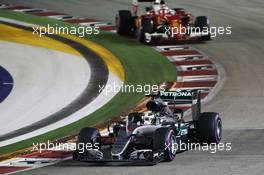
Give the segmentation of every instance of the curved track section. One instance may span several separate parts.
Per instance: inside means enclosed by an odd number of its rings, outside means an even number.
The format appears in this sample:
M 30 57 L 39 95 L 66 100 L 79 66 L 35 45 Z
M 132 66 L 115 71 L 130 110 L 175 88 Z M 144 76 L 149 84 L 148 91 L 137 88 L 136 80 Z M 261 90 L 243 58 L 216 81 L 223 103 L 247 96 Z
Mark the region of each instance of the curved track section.
M 42 48 L 9 42 L 1 41 L 0 44 L 5 53 L 1 54 L 7 58 L 3 60 L 3 64 L 10 68 L 14 76 L 16 83 L 13 93 L 0 107 L 1 112 L 3 116 L 1 119 L 2 123 L 0 132 L 1 132 L 0 140 L 2 141 L 6 138 L 11 138 L 26 133 L 21 131 L 20 128 L 24 128 L 30 125 L 35 125 L 36 122 L 45 120 L 47 116 L 51 115 L 69 104 L 81 94 L 89 81 L 91 73 L 89 67 L 83 58 L 63 53 Z M 24 52 L 25 54 L 20 54 Z
M 85 164 L 81 164 L 68 161 L 60 164 L 31 171 L 23 174 L 93 174 L 131 174 L 174 174 L 178 172 L 184 174 L 263 174 L 264 150 L 263 151 L 264 137 L 264 119 L 263 115 L 264 93 L 263 89 L 264 85 L 264 62 L 263 58 L 264 52 L 264 37 L 263 35 L 264 23 L 263 1 L 259 0 L 248 1 L 244 0 L 239 1 L 231 0 L 203 0 L 197 1 L 195 0 L 183 1 L 169 1 L 169 5 L 173 7 L 183 7 L 190 11 L 196 15 L 205 15 L 209 16 L 213 25 L 220 26 L 232 26 L 232 35 L 219 37 L 208 43 L 195 46 L 224 66 L 227 75 L 226 82 L 222 90 L 211 103 L 203 108 L 207 111 L 213 111 L 220 112 L 223 119 L 224 127 L 224 135 L 223 142 L 232 142 L 232 151 L 228 152 L 219 152 L 212 154 L 208 152 L 190 151 L 179 154 L 173 162 L 169 163 L 162 163 L 157 166 L 151 167 L 89 167 Z M 125 2 L 120 0 L 112 1 L 103 0 L 99 1 L 76 1 L 70 0 L 59 3 L 52 1 L 39 1 L 27 0 L 22 2 L 28 5 L 34 5 L 48 8 L 52 5 L 53 9 L 62 11 L 77 15 L 83 15 L 101 18 L 110 19 L 118 9 L 129 9 L 130 1 Z M 99 11 L 103 8 L 108 10 L 94 13 L 95 9 Z M 14 0 L 10 2 L 19 2 Z
M 106 96 L 103 92 L 101 96 L 98 88 L 106 84 L 117 83 L 123 83 L 113 73 L 109 73 L 104 61 L 86 47 L 76 41 L 58 36 L 49 36 L 51 38 L 68 45 L 76 50 L 86 59 L 74 57 L 62 53 L 49 51 L 48 49 L 44 49 L 36 48 L 35 53 L 33 47 L 20 45 L 21 47 L 14 46 L 8 43 L 3 43 L 4 47 L 7 49 L 2 51 L 4 52 L 9 49 L 13 49 L 15 52 L 9 52 L 9 58 L 19 59 L 21 55 L 18 55 L 22 50 L 16 52 L 16 47 L 25 50 L 33 50 L 31 55 L 25 56 L 14 63 L 16 63 L 11 70 L 16 71 L 16 66 L 26 64 L 24 68 L 29 73 L 26 77 L 37 78 L 38 82 L 45 85 L 37 85 L 46 91 L 44 92 L 39 90 L 19 89 L 20 96 L 27 98 L 28 93 L 36 92 L 40 94 L 28 95 L 40 99 L 36 101 L 33 100 L 30 106 L 30 99 L 23 102 L 24 106 L 22 109 L 26 110 L 23 116 L 19 106 L 20 102 L 22 102 L 24 98 L 19 98 L 21 101 L 17 101 L 18 94 L 14 96 L 16 103 L 11 101 L 9 105 L 7 101 L 5 111 L 14 114 L 4 114 L 9 119 L 2 123 L 10 123 L 4 126 L 2 134 L 0 137 L 1 142 L 1 146 L 7 145 L 12 143 L 39 135 L 74 122 L 89 114 L 99 108 L 110 100 L 116 93 L 109 94 Z M 59 64 L 61 60 L 65 68 L 62 70 L 58 80 L 54 79 L 53 71 L 51 70 L 43 70 L 44 75 L 40 78 L 37 73 L 42 70 L 37 67 L 32 63 L 40 62 L 41 56 L 37 55 L 43 53 L 44 57 L 48 57 L 52 63 L 48 64 L 50 66 L 54 68 L 55 63 Z M 20 82 L 22 81 L 26 84 L 20 83 L 19 87 L 28 85 L 30 87 L 30 83 L 35 83 L 37 82 L 23 81 L 23 76 L 15 74 L 17 79 L 21 78 Z M 28 67 L 26 59 L 33 59 L 36 61 L 28 61 L 36 72 L 32 72 L 26 67 Z M 24 29 L 27 28 L 12 24 L 8 24 L 9 28 L 13 28 L 12 26 Z M 6 65 L 10 66 L 10 62 L 15 61 L 14 60 L 6 60 Z M 14 122 L 14 120 L 10 120 L 10 117 L 16 117 L 16 120 L 21 122 Z M 79 58 L 79 65 L 72 66 Z M 43 100 L 44 96 L 52 101 Z M 56 86 L 54 89 L 46 86 L 51 84 L 51 87 Z M 52 103 L 57 101 L 57 105 L 51 105 Z M 53 70 L 59 71 L 59 66 Z M 45 64 L 41 64 L 42 68 L 45 68 Z M 17 127 L 16 123 L 23 123 Z M 25 105 L 29 105 L 30 107 L 25 108 Z M 47 59 L 43 59 L 44 63 L 47 61 Z M 66 61 L 62 61 L 65 56 Z M 54 95 L 49 96 L 52 92 Z M 44 105 L 40 102 L 47 103 Z M 80 74 L 78 76 L 72 74 Z M 8 38 L 3 37 L 3 38 L 8 40 Z M 80 72 L 80 71 L 85 70 L 87 71 Z M 57 87 L 63 89 L 56 89 Z M 47 91 L 51 93 L 44 93 Z M 56 63 L 56 57 L 58 58 Z M 69 89 L 71 87 L 74 89 Z

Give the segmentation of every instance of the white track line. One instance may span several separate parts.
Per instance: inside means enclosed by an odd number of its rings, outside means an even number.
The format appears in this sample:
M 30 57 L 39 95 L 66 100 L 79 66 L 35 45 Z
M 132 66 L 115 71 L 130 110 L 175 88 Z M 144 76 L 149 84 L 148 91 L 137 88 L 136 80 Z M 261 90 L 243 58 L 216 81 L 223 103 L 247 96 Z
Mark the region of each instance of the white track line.
M 117 33 L 117 30 L 110 30 L 109 32 L 113 33 Z
M 191 48 L 190 46 L 183 46 L 179 45 L 178 47 L 178 45 L 174 46 L 176 45 L 173 45 L 169 46 L 160 46 L 152 47 L 155 49 L 160 52 L 168 51 L 179 50 L 187 50 Z
M 176 66 L 177 68 L 178 69 L 182 71 L 198 70 L 210 70 L 215 69 L 215 66 L 212 64 L 202 64 L 200 65 L 186 65 Z
M 184 82 L 199 81 L 216 81 L 218 77 L 217 75 L 205 75 L 201 76 L 197 75 L 198 76 L 194 75 L 196 76 L 177 76 L 177 82 Z
M 109 23 L 102 22 L 98 21 L 99 22 L 89 22 L 79 23 L 79 25 L 90 26 L 109 26 Z
M 41 9 L 35 9 L 31 8 L 33 9 L 17 9 L 12 11 L 18 12 L 29 13 L 29 12 L 32 13 L 40 12 L 44 12 L 47 10 Z
M 67 18 L 68 19 L 74 19 L 74 17 L 69 15 L 53 15 L 49 16 L 46 16 L 46 17 L 59 20 L 62 20 Z M 77 17 L 76 16 L 76 18 L 77 18 Z

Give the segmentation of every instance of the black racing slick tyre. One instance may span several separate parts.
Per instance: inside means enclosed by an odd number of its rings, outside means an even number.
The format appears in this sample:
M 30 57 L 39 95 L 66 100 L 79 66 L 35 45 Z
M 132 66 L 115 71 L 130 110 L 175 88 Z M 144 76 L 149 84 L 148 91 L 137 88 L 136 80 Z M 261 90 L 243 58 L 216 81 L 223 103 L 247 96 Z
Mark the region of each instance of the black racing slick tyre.
M 97 128 L 93 128 L 87 127 L 86 128 L 82 128 L 79 134 L 78 141 L 78 143 L 93 143 L 93 144 L 100 138 L 100 134 L 98 129 Z
M 199 141 L 203 143 L 214 143 L 218 144 L 220 142 L 222 135 L 222 123 L 221 118 L 220 118 L 218 113 L 211 112 L 207 112 L 205 113 L 201 113 L 201 115 L 199 118 L 197 125 L 197 132 Z
M 100 134 L 98 129 L 97 128 L 93 128 L 87 127 L 86 128 L 82 128 L 79 134 L 77 143 L 76 147 L 76 151 L 73 152 L 73 160 L 78 160 L 78 158 L 77 158 L 79 153 L 85 151 L 85 150 L 87 147 L 87 146 L 94 149 L 100 149 L 101 145 L 100 140 Z
M 145 35 L 146 33 L 150 33 L 151 34 L 153 30 L 153 24 L 151 19 L 149 18 L 142 18 L 141 23 L 141 27 L 140 31 L 139 40 L 141 43 L 150 43 L 151 41 L 152 40 L 147 40 L 146 36 Z
M 165 140 L 165 144 L 166 148 L 165 146 L 164 160 L 166 161 L 170 161 L 174 160 L 175 157 L 177 152 L 177 148 L 175 147 L 178 147 L 177 140 L 175 132 L 171 129 L 166 133 Z
M 123 35 L 126 36 L 130 34 L 132 27 L 132 15 L 130 11 L 126 10 L 119 10 L 117 15 L 116 16 L 116 26 L 117 32 L 119 35 Z
M 168 162 L 174 160 L 175 157 L 178 149 L 177 138 L 175 133 L 173 129 L 169 128 L 160 128 L 155 131 L 154 142 L 154 146 L 153 144 L 154 151 L 160 150 L 164 154 L 163 161 Z
M 201 32 L 206 30 L 208 31 L 210 31 L 210 26 L 208 18 L 205 16 L 200 16 L 196 17 L 195 23 L 195 27 L 200 29 Z M 210 32 L 208 34 L 208 35 L 203 36 L 199 39 L 203 41 L 211 40 L 211 36 Z

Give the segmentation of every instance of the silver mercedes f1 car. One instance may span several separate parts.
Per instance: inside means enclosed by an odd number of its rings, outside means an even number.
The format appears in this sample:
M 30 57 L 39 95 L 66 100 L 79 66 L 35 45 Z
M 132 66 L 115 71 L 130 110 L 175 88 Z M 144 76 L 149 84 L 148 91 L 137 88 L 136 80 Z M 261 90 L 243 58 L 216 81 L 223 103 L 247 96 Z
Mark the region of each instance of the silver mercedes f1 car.
M 108 128 L 107 132 L 100 132 L 99 129 L 89 127 L 81 129 L 78 139 L 76 149 L 73 153 L 73 159 L 78 161 L 89 162 L 127 162 L 134 163 L 138 162 L 147 163 L 155 163 L 163 161 L 172 161 L 180 150 L 179 149 L 179 143 L 193 143 L 208 144 L 212 143 L 217 144 L 220 142 L 222 134 L 222 122 L 218 113 L 212 112 L 205 112 L 201 113 L 201 93 L 198 91 L 184 90 L 180 91 L 161 91 L 157 94 L 151 95 L 151 99 L 147 102 L 146 106 L 149 111 L 142 113 L 131 113 L 120 121 L 115 122 L 110 126 Z M 185 121 L 182 110 L 175 107 L 180 104 L 190 104 L 192 112 L 192 121 Z

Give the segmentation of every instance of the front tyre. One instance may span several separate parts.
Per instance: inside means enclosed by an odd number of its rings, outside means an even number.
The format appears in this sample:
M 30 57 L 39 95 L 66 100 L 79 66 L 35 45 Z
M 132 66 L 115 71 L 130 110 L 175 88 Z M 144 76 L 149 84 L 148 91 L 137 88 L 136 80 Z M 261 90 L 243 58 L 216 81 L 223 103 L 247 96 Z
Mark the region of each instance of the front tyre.
M 222 121 L 218 113 L 211 112 L 207 112 L 205 113 L 201 113 L 201 115 L 199 118 L 197 125 L 197 132 L 199 141 L 203 143 L 214 143 L 218 144 L 220 141 L 222 137 Z
M 139 37 L 139 41 L 142 43 L 146 43 L 150 44 L 151 42 L 151 37 L 147 37 L 146 34 L 151 34 L 153 30 L 153 23 L 151 19 L 149 18 L 143 18 L 141 21 L 141 27 Z
M 123 35 L 126 36 L 130 35 L 130 33 L 132 29 L 132 15 L 130 11 L 126 10 L 119 10 L 117 15 L 116 16 L 116 26 L 117 32 L 119 35 Z
M 85 156 L 87 151 L 88 153 L 87 146 L 92 149 L 99 149 L 101 148 L 100 133 L 98 129 L 97 128 L 85 127 L 87 128 L 82 128 L 78 136 L 78 142 L 77 140 L 76 150 L 74 151 L 72 156 L 73 160 L 77 160 L 80 161 L 80 160 L 79 156 L 83 154 Z
M 177 140 L 175 132 L 171 129 L 167 132 L 165 139 L 165 148 L 164 157 L 164 161 L 170 161 L 174 160 L 175 156 L 176 156 L 178 144 L 177 145 Z
M 172 128 L 162 127 L 163 128 L 159 128 L 155 131 L 153 139 L 153 151 L 154 153 L 158 153 L 160 155 L 159 159 L 166 162 L 171 161 L 175 158 L 178 148 L 177 142 L 177 138 L 175 133 L 173 129 Z
M 198 16 L 197 18 L 196 16 L 195 23 L 195 27 L 200 29 L 201 32 L 208 31 L 208 34 L 200 37 L 200 40 L 205 41 L 211 40 L 210 28 L 210 24 L 209 19 L 205 16 Z

